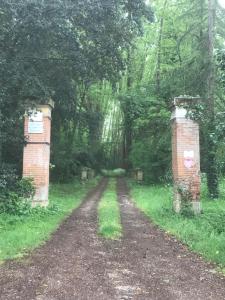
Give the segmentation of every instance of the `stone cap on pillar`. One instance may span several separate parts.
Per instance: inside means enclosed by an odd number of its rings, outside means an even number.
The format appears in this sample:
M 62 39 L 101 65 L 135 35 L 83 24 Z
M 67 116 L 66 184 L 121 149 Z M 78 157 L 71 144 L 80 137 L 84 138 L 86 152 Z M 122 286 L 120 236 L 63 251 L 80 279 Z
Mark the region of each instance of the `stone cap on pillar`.
M 173 103 L 173 108 L 175 107 L 179 107 L 188 106 L 199 103 L 202 100 L 199 96 L 195 97 L 190 96 L 186 95 L 182 95 L 178 97 L 176 97 L 174 98 Z
M 47 105 L 51 107 L 51 109 L 54 109 L 55 105 L 55 102 L 50 98 L 47 103 L 44 104 Z
M 42 112 L 43 116 L 51 118 L 51 112 L 55 105 L 53 100 L 51 99 L 50 99 L 44 103 L 36 104 L 34 102 L 33 106 L 28 108 L 25 113 L 25 116 L 29 116 L 33 114 L 34 112 L 38 112 L 38 111 Z
M 51 112 L 54 107 L 54 101 L 51 99 L 49 99 L 49 101 L 47 103 L 39 104 L 36 106 L 37 110 L 40 110 L 43 114 L 44 117 L 48 117 L 51 118 Z
M 178 119 L 182 119 L 187 118 L 187 107 L 191 107 L 193 105 L 200 103 L 202 99 L 199 97 L 194 97 L 186 95 L 182 95 L 178 97 L 176 97 L 174 98 L 172 106 L 172 113 L 171 120 Z

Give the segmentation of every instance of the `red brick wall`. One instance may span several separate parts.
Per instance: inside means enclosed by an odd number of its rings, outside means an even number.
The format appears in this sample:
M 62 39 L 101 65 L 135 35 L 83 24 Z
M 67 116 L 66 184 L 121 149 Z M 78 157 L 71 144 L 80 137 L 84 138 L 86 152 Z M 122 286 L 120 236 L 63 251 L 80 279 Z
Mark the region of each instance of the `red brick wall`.
M 25 115 L 25 119 L 24 132 L 28 143 L 24 146 L 23 165 L 23 177 L 33 177 L 36 189 L 36 193 L 34 199 L 34 204 L 39 204 L 45 206 L 48 204 L 49 177 L 50 150 L 51 121 L 50 117 L 44 113 L 43 118 L 43 133 L 35 134 L 28 134 L 28 127 L 29 117 Z M 50 106 L 48 110 L 51 110 Z M 41 110 L 42 108 L 38 108 Z
M 180 207 L 181 195 L 178 191 L 178 186 L 184 188 L 188 190 L 191 196 L 191 201 L 195 202 L 199 202 L 200 198 L 200 160 L 199 137 L 199 125 L 192 120 L 188 119 L 184 117 L 180 117 L 175 114 L 172 121 L 172 165 L 174 181 L 175 191 L 174 199 L 175 209 L 179 211 Z
M 29 142 L 45 142 L 50 143 L 51 129 L 51 118 L 47 116 L 44 116 L 43 119 L 43 130 L 44 128 L 43 134 L 29 134 L 28 131 L 28 124 L 29 120 L 28 116 L 25 116 L 24 134 L 28 139 Z

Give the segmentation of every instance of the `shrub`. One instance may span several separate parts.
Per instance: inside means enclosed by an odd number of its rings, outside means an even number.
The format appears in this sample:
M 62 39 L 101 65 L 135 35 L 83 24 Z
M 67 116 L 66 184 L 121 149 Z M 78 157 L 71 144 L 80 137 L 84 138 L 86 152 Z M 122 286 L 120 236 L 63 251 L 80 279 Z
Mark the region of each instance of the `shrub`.
M 17 182 L 16 185 L 15 191 L 19 196 L 24 198 L 27 199 L 33 198 L 33 197 L 35 193 L 35 188 L 33 184 L 33 179 L 31 178 L 23 178 Z
M 0 193 L 3 194 L 7 191 L 12 190 L 15 188 L 16 183 L 18 179 L 18 177 L 16 173 L 16 170 L 13 165 L 7 164 L 2 164 L 0 167 Z
M 53 204 L 49 206 L 45 208 L 46 207 L 36 206 L 31 210 L 31 216 L 32 214 L 35 218 L 39 217 L 39 218 L 43 217 L 47 215 L 49 216 L 54 215 L 61 213 L 62 209 L 56 204 Z
M 0 213 L 5 213 L 20 216 L 29 214 L 31 211 L 31 200 L 34 195 L 35 191 L 33 184 L 33 180 L 30 178 L 23 178 L 20 180 L 18 180 L 18 176 L 16 174 L 15 169 L 8 165 L 4 165 L 1 169 L 0 174 Z
M 31 210 L 31 201 L 28 199 L 23 198 L 18 195 L 17 193 L 13 192 L 9 192 L 0 198 L 0 212 L 5 213 L 12 215 L 22 216 L 30 214 Z
M 201 219 L 205 221 L 207 224 L 207 225 L 211 227 L 212 231 L 214 231 L 219 234 L 224 233 L 225 231 L 225 211 L 210 211 L 206 214 L 203 214 L 201 217 Z

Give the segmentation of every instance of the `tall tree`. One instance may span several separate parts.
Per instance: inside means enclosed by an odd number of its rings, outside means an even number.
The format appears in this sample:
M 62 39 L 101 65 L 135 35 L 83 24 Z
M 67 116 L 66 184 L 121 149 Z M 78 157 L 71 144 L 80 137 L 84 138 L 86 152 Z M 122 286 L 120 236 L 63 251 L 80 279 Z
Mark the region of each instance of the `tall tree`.
M 6 133 L 5 138 L 0 134 L 0 153 L 2 147 L 6 148 L 9 137 L 15 137 L 15 123 L 21 120 L 21 116 L 26 106 L 43 102 L 51 96 L 56 103 L 56 107 L 54 111 L 53 126 L 56 130 L 53 134 L 53 152 L 58 150 L 54 147 L 61 138 L 67 146 L 68 154 L 73 152 L 70 148 L 75 144 L 70 141 L 76 136 L 77 130 L 82 130 L 79 136 L 83 135 L 83 141 L 84 145 L 91 144 L 87 141 L 88 123 L 84 126 L 88 113 L 98 116 L 99 105 L 86 105 L 87 96 L 91 99 L 88 93 L 91 86 L 104 80 L 114 83 L 118 80 L 121 71 L 125 69 L 124 51 L 131 45 L 132 41 L 141 31 L 142 17 L 152 13 L 146 8 L 144 0 L 139 1 L 131 0 L 115 0 L 111 1 L 93 0 L 57 1 L 20 0 L 16 1 L 2 0 L 0 4 L 0 83 L 1 87 L 0 100 L 0 132 Z M 79 93 L 82 88 L 86 95 Z M 132 19 L 127 18 L 128 14 L 132 15 Z M 7 160 L 7 151 L 3 160 Z M 91 132 L 94 126 L 89 126 Z
M 208 64 L 207 89 L 207 108 L 208 112 L 207 141 L 208 146 L 207 155 L 207 176 L 209 193 L 212 198 L 218 198 L 219 194 L 218 177 L 217 173 L 216 154 L 217 146 L 216 148 L 215 133 L 215 63 L 214 54 L 215 32 L 216 5 L 216 0 L 208 0 L 208 60 Z
M 167 6 L 167 0 L 164 1 L 162 15 L 160 18 L 159 31 L 159 33 L 157 47 L 157 56 L 156 73 L 156 93 L 158 94 L 160 93 L 161 77 L 161 63 L 162 49 L 161 45 L 163 36 L 163 34 L 164 18 L 165 10 Z

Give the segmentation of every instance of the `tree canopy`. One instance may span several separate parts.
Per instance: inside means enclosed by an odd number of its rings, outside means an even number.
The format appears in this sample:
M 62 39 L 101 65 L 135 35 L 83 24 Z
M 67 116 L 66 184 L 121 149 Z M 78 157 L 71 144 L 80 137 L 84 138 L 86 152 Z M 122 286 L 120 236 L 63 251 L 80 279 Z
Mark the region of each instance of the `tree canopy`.
M 142 1 L 130 0 L 62 0 L 49 1 L 25 0 L 14 1 L 2 0 L 0 6 L 0 139 L 0 161 L 4 163 L 16 163 L 18 170 L 22 157 L 23 138 L 22 115 L 26 108 L 52 98 L 56 104 L 53 116 L 53 134 L 52 163 L 56 166 L 51 175 L 53 180 L 68 180 L 74 177 L 82 165 L 89 166 L 99 169 L 104 166 L 133 168 L 140 167 L 144 169 L 146 182 L 156 182 L 171 178 L 171 158 L 170 105 L 173 98 L 180 95 L 200 96 L 204 100 L 198 108 L 196 117 L 201 125 L 202 171 L 208 174 L 209 192 L 214 199 L 218 196 L 218 175 L 225 173 L 224 152 L 224 124 L 223 117 L 225 92 L 224 91 L 225 66 L 224 43 L 224 9 L 214 1 L 192 0 L 171 1 L 163 0 Z M 10 147 L 12 140 L 14 146 Z

